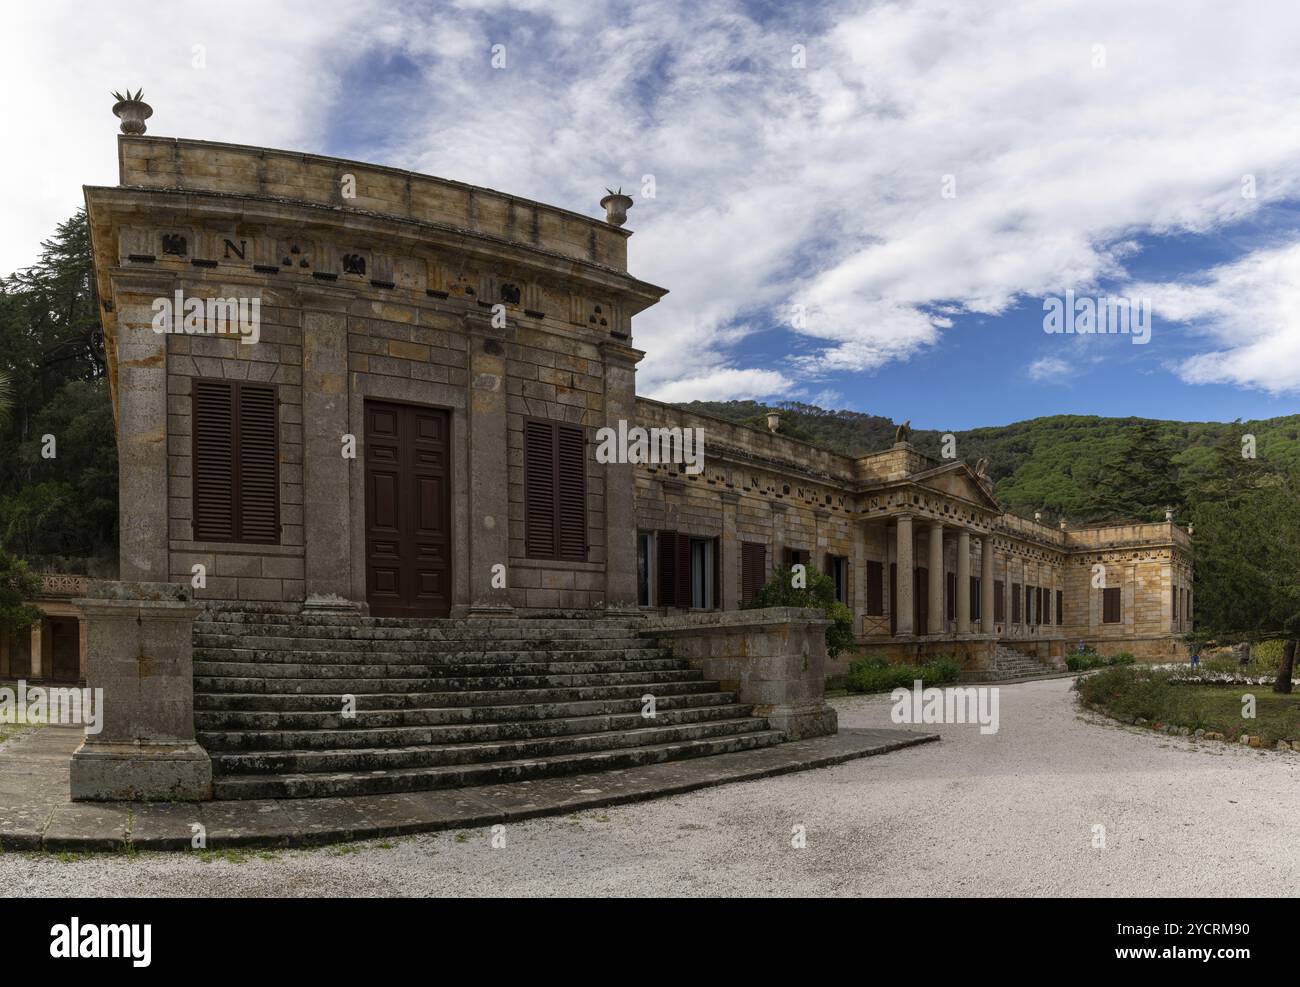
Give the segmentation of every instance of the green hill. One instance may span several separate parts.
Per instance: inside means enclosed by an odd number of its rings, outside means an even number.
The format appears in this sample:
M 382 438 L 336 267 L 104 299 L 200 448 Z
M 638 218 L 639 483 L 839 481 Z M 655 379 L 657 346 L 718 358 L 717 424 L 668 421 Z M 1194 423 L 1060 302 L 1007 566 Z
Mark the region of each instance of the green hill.
M 1008 511 L 1027 516 L 1040 509 L 1050 521 L 1062 515 L 1074 521 L 1104 520 L 1112 515 L 1103 492 L 1118 463 L 1130 456 L 1132 436 L 1144 419 L 1062 415 L 1037 418 L 1004 426 L 955 432 L 957 456 L 971 463 L 986 456 L 998 499 Z M 1242 433 L 1255 435 L 1258 463 L 1270 472 L 1300 475 L 1300 414 L 1266 420 L 1237 423 L 1154 421 L 1155 432 L 1176 468 L 1177 483 L 1186 502 L 1214 467 L 1216 443 L 1240 444 Z M 793 401 L 768 406 L 752 401 L 712 402 L 698 401 L 679 405 L 685 409 L 764 428 L 768 410 L 782 413 L 782 433 L 852 456 L 885 450 L 893 443 L 896 423 L 887 418 L 850 411 L 831 411 Z M 943 431 L 914 429 L 912 441 L 919 451 L 939 459 Z

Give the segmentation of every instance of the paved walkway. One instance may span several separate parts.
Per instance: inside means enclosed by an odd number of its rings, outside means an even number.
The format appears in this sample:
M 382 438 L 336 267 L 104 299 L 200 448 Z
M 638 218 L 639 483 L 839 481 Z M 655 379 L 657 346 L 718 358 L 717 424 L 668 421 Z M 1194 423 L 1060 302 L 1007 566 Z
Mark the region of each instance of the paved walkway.
M 52 727 L 33 730 L 14 738 L 0 750 L 0 849 L 57 851 L 190 849 L 197 824 L 203 827 L 207 848 L 298 846 L 517 822 L 541 816 L 571 813 L 838 764 L 939 739 L 936 734 L 901 729 L 844 729 L 837 735 L 753 750 L 611 771 L 532 780 L 482 787 L 393 795 L 315 799 L 256 800 L 191 803 L 70 803 L 68 760 L 83 736 L 77 728 Z
M 1078 712 L 1068 678 L 1000 687 L 1000 732 L 988 737 L 969 725 L 939 726 L 943 741 L 832 767 L 699 790 L 649 801 L 510 823 L 495 848 L 487 826 L 302 850 L 65 855 L 7 852 L 0 855 L 0 887 L 8 895 L 355 896 L 929 895 L 1291 896 L 1300 888 L 1300 862 L 1291 821 L 1300 813 L 1300 753 L 1261 751 L 1158 734 Z M 843 726 L 891 728 L 888 696 L 836 699 Z M 792 847 L 794 827 L 802 827 L 806 845 Z M 1094 846 L 1098 826 L 1104 826 L 1105 846 Z

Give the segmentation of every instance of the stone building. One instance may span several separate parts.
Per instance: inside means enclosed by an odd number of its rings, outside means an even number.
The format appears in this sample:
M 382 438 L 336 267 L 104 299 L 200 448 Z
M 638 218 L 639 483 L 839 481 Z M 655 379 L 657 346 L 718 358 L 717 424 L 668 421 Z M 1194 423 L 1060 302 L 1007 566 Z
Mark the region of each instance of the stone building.
M 1174 523 L 1057 528 L 1002 513 L 986 477 L 962 461 L 931 461 L 905 441 L 872 455 L 850 458 L 784 436 L 696 415 L 636 396 L 632 319 L 666 292 L 627 273 L 627 239 L 615 201 L 607 221 L 457 182 L 334 158 L 210 142 L 127 135 L 119 138 L 120 185 L 85 189 L 119 439 L 122 580 L 195 584 L 200 601 L 319 612 L 421 617 L 737 609 L 780 563 L 809 562 L 831 573 L 863 643 L 896 657 L 953 652 L 976 679 L 1015 669 L 1019 659 L 1049 664 L 1078 641 L 1153 658 L 1176 654 L 1192 617 L 1190 537 Z M 698 473 L 678 463 L 599 462 L 595 431 L 620 424 L 703 431 L 707 455 Z

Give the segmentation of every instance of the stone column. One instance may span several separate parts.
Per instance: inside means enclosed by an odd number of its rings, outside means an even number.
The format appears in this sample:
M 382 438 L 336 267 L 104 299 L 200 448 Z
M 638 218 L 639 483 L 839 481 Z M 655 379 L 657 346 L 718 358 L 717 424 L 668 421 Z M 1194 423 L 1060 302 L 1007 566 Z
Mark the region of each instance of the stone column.
M 739 495 L 728 489 L 720 492 L 723 527 L 720 543 L 721 558 L 714 562 L 721 567 L 722 600 L 717 602 L 720 608 L 726 610 L 736 610 L 740 608 L 742 568 L 740 544 L 736 526 L 736 518 Z M 650 578 L 656 578 L 653 571 Z
M 353 607 L 350 597 L 352 587 L 350 470 L 361 466 L 342 455 L 343 436 L 361 431 L 363 423 L 349 423 L 347 292 L 332 292 L 318 288 L 302 292 L 302 345 L 303 485 L 306 496 L 304 516 L 305 581 L 306 607 Z
M 87 687 L 93 691 L 97 716 L 87 722 L 85 738 L 70 762 L 70 787 L 72 800 L 198 800 L 211 798 L 211 765 L 207 752 L 195 741 L 193 705 L 192 621 L 202 609 L 192 601 L 187 584 L 91 582 L 85 598 L 75 601 L 87 626 L 88 670 Z
M 981 539 L 981 634 L 994 635 L 996 625 L 994 620 L 995 604 L 994 548 L 992 535 L 984 535 Z
M 606 540 L 605 561 L 605 607 L 607 611 L 640 614 L 637 591 L 636 544 L 637 529 L 635 511 L 636 490 L 634 464 L 611 463 L 599 466 L 604 475 Z M 620 421 L 626 421 L 629 430 L 637 424 L 635 384 L 635 368 L 644 353 L 610 338 L 600 346 L 604 371 L 604 424 L 617 430 Z
M 43 645 L 45 622 L 44 617 L 35 621 L 29 628 L 30 638 L 30 650 L 29 677 L 34 680 L 42 678 L 44 672 L 43 657 Z
M 929 542 L 929 616 L 927 632 L 931 634 L 943 634 L 945 629 L 943 532 L 944 528 L 942 522 L 935 521 L 930 523 Z
M 890 601 L 895 615 L 895 623 L 896 631 L 899 636 L 914 634 L 914 613 L 913 586 L 914 576 L 912 519 L 910 515 L 901 515 L 897 517 L 896 548 L 897 555 L 895 589 L 897 598 Z
M 956 580 L 956 600 L 957 634 L 966 635 L 971 634 L 970 593 L 970 579 L 971 575 L 970 556 L 970 531 L 962 527 L 958 534 Z
M 167 336 L 153 330 L 153 301 L 158 298 L 172 298 L 177 282 L 169 276 L 142 272 L 118 272 L 112 278 L 117 322 L 114 359 L 119 486 L 119 554 L 121 579 L 167 581 L 169 544 L 167 413 Z
M 514 614 L 507 587 L 492 588 L 493 566 L 509 564 L 508 437 L 506 401 L 506 329 L 493 327 L 490 318 L 474 315 L 466 319 L 469 336 L 468 444 L 469 448 L 469 616 L 498 616 Z M 635 566 L 634 543 L 631 563 Z

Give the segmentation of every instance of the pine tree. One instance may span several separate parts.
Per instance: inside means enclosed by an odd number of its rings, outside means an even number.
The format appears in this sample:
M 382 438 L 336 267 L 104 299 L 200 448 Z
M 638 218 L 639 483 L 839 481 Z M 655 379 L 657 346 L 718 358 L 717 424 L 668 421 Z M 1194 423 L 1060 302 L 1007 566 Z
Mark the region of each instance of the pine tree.
M 1177 513 L 1184 503 L 1172 451 L 1162 435 L 1160 423 L 1149 420 L 1138 420 L 1130 426 L 1114 461 L 1104 469 L 1098 480 L 1097 501 L 1105 515 L 1116 520 L 1130 519 L 1151 521 L 1164 519 L 1166 509 L 1171 508 Z

